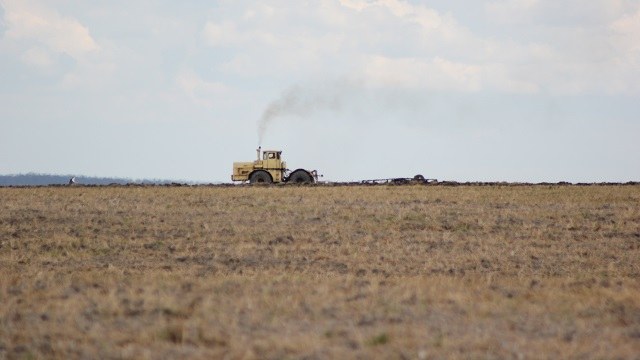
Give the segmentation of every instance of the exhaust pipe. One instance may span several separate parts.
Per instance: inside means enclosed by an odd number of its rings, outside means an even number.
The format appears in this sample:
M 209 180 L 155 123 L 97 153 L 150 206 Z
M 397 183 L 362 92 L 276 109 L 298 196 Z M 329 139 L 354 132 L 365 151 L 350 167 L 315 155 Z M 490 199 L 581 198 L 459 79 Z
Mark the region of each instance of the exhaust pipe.
M 257 151 L 257 160 L 260 160 L 261 151 L 261 147 L 260 145 L 256 151 Z

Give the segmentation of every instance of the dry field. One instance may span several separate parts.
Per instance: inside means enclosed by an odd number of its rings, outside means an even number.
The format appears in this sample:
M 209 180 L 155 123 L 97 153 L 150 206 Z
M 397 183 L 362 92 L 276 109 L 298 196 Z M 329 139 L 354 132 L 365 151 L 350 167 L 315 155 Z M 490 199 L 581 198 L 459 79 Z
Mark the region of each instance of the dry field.
M 291 358 L 609 358 L 640 358 L 640 186 L 415 186 L 295 187 L 86 187 L 0 188 L 0 358 Z

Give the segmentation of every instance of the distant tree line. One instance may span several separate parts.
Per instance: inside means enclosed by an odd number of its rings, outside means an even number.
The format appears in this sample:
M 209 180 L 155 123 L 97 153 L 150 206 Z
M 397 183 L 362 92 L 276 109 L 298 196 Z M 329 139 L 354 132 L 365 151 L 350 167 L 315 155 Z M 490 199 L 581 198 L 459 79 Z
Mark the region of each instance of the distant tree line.
M 5 175 L 0 175 L 0 186 L 35 186 L 58 185 L 68 184 L 71 178 L 75 176 L 75 182 L 79 185 L 98 185 L 121 184 L 128 184 L 132 183 L 139 184 L 169 184 L 173 181 L 165 180 L 136 180 L 121 178 L 97 177 L 91 177 L 68 175 L 56 175 L 48 174 L 29 173 L 25 174 Z

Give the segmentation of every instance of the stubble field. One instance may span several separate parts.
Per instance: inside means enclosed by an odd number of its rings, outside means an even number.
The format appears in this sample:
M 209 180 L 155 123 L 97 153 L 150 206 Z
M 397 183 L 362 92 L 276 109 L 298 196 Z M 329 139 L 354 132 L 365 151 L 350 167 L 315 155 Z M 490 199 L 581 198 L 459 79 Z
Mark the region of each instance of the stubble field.
M 0 358 L 373 358 L 639 358 L 640 346 L 640 186 L 412 186 L 294 187 L 78 187 L 0 188 Z

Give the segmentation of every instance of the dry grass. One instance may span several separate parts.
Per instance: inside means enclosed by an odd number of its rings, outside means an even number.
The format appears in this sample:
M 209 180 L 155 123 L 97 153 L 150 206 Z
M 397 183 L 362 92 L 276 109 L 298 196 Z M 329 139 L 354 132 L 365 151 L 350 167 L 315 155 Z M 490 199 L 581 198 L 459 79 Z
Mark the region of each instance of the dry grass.
M 0 189 L 0 358 L 347 358 L 639 358 L 640 347 L 640 186 L 570 186 L 476 187 L 404 186 L 352 187 L 285 187 L 85 187 Z

